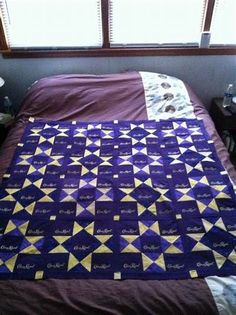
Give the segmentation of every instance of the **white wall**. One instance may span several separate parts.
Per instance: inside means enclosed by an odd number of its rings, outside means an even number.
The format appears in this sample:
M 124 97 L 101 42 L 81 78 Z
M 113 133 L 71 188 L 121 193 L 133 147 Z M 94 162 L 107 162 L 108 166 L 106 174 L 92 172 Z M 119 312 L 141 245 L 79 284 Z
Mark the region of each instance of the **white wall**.
M 96 74 L 107 73 L 116 73 L 130 70 L 147 71 L 165 73 L 180 78 L 192 86 L 196 93 L 203 101 L 208 108 L 212 97 L 221 96 L 227 83 L 236 81 L 236 56 L 167 56 L 145 57 L 127 57 L 69 58 L 63 58 L 5 59 L 0 56 L 0 76 L 4 78 L 6 82 L 5 86 L 0 89 L 0 103 L 4 95 L 9 95 L 15 106 L 18 107 L 27 88 L 37 79 L 55 74 L 72 73 L 92 73 Z

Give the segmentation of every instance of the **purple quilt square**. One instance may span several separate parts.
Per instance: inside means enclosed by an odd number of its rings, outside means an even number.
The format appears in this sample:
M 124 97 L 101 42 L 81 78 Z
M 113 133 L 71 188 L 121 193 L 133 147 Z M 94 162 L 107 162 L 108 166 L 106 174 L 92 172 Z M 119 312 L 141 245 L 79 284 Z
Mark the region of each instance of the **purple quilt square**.
M 186 271 L 189 267 L 189 262 L 187 258 L 186 260 L 186 256 L 185 254 L 177 253 L 175 254 L 165 254 L 164 257 L 165 262 L 166 270 L 167 271 L 171 273 L 175 273 L 177 274 L 182 272 L 186 272 Z
M 178 164 L 167 165 L 166 167 L 166 171 L 167 169 L 168 173 L 172 175 L 172 177 L 179 177 L 183 178 L 187 177 L 186 168 L 184 164 L 182 163 L 176 163 Z
M 50 157 L 41 155 L 37 155 L 33 157 L 32 164 L 36 169 L 40 168 L 47 165 L 48 163 L 49 161 L 50 163 Z
M 120 147 L 117 152 L 117 155 L 121 157 L 130 156 L 132 155 L 132 147 Z
M 170 147 L 174 148 L 178 147 L 178 145 L 177 138 L 173 136 L 174 137 L 167 137 L 163 138 L 163 140 L 161 144 L 164 145 L 165 145 L 166 148 L 172 148 Z
M 57 180 L 59 179 L 54 177 L 48 176 L 43 178 L 43 180 L 41 186 L 41 188 L 47 189 L 46 188 L 52 189 L 52 188 L 56 189 L 57 188 L 61 188 L 60 185 L 61 187 L 61 182 Z
M 111 221 L 100 221 L 96 220 L 94 226 L 94 235 L 112 235 L 114 232 L 113 222 Z
M 2 218 L 6 216 L 7 217 L 9 217 L 12 213 L 15 207 L 16 202 L 14 201 L 0 201 L 0 214 Z
M 61 133 L 60 132 L 58 129 L 54 128 L 55 127 L 51 125 L 50 127 L 49 123 L 47 127 L 45 125 L 44 128 L 40 133 L 43 137 L 47 138 L 47 139 L 52 137 L 57 136 Z
M 153 188 L 168 189 L 170 188 L 170 184 L 168 179 L 166 178 L 167 177 L 162 175 L 158 176 L 156 175 L 151 177 L 152 179 L 152 186 Z
M 113 178 L 104 177 L 100 177 L 102 176 L 98 177 L 97 181 L 97 185 L 95 185 L 99 188 L 112 188 L 115 184 L 112 179 Z
M 184 176 L 173 176 L 172 179 L 172 183 L 175 189 L 178 189 L 191 188 L 189 181 L 189 178 Z
M 101 140 L 100 144 L 101 143 L 100 147 L 103 148 L 107 148 L 105 147 L 112 148 L 113 148 L 115 144 L 115 140 L 113 139 L 101 139 Z
M 45 176 L 56 179 L 59 179 L 61 172 L 61 168 L 59 166 L 53 165 L 47 165 L 46 168 L 45 172 Z
M 42 216 L 44 218 L 48 218 L 52 215 L 55 215 L 57 212 L 57 207 L 58 207 L 55 203 L 55 205 L 53 208 L 51 202 L 37 202 L 34 207 L 33 215 L 36 216 Z
M 65 178 L 69 177 L 70 178 L 80 178 L 81 170 L 81 165 L 69 165 L 65 168 L 64 172 L 65 174 Z
M 128 135 L 134 139 L 136 139 L 138 141 L 144 138 L 148 135 L 150 134 L 144 129 L 139 127 L 137 127 L 128 132 Z
M 122 271 L 120 272 L 125 274 L 130 273 L 136 273 L 142 271 L 143 271 L 143 269 L 142 258 L 141 253 L 132 253 L 132 255 L 128 253 L 121 253 L 119 257 L 119 270 Z
M 187 219 L 189 220 L 182 219 L 184 220 L 179 220 L 179 222 L 178 223 L 180 228 L 181 234 L 196 233 L 204 233 L 206 232 L 204 226 L 202 222 L 202 219 L 198 217 L 191 217 Z
M 217 252 L 223 256 L 228 257 L 229 254 L 235 249 L 236 237 L 233 235 L 221 229 L 216 226 L 215 226 L 213 227 L 212 227 L 210 231 L 209 231 L 202 237 L 201 242 L 203 244 L 210 248 L 209 249 L 213 250 Z
M 198 153 L 202 154 L 204 156 L 205 153 L 212 152 L 212 148 L 213 149 L 204 139 L 204 142 L 201 142 L 201 139 L 197 140 L 194 143 L 194 145 Z
M 30 221 L 25 235 L 28 236 L 43 236 L 52 235 L 53 221 L 49 221 L 48 219 L 37 219 L 37 222 L 36 220 L 32 221 Z
M 91 253 L 92 253 L 101 246 L 101 242 L 95 237 L 91 235 L 84 230 L 82 230 L 82 231 L 71 237 L 63 242 L 63 246 L 67 251 L 71 253 L 79 260 L 81 260 Z
M 183 157 L 183 161 L 189 165 L 193 167 L 195 167 L 204 157 L 200 154 L 196 152 L 194 152 L 190 150 L 188 151 L 187 151 L 182 155 Z
M 198 135 L 193 135 L 191 136 L 193 141 L 194 145 L 198 147 L 199 146 L 200 146 L 204 143 L 205 145 L 206 141 L 205 136 L 202 134 Z
M 119 138 L 117 139 L 117 143 L 118 145 L 120 150 L 123 149 L 127 149 L 131 147 L 132 147 L 132 139 L 128 138 Z
M 141 251 L 144 253 L 162 253 L 161 243 L 160 236 L 156 235 L 150 236 L 146 236 L 145 234 L 140 237 L 141 245 Z
M 158 138 L 156 137 L 148 136 L 150 137 L 146 138 L 146 145 L 149 150 L 149 148 L 152 149 L 159 148 L 159 146 L 160 142 Z
M 210 186 L 221 185 L 227 185 L 228 181 L 227 183 L 227 177 L 226 179 L 223 175 L 219 174 L 211 174 L 207 176 L 207 179 L 210 185 Z
M 135 199 L 136 199 L 138 203 L 139 203 L 145 207 L 148 207 L 152 205 L 161 195 L 161 193 L 144 184 L 141 184 L 141 185 L 134 189 L 130 195 Z
M 83 188 L 79 190 L 79 193 L 77 190 L 77 198 L 78 202 L 90 202 L 94 201 L 95 197 L 95 190 L 97 189 L 93 188 Z
M 14 270 L 15 270 L 16 274 L 20 275 L 25 274 L 26 274 L 28 278 L 33 278 L 34 280 L 35 274 L 38 270 L 43 270 L 43 260 L 39 259 L 39 255 L 37 254 L 30 254 L 32 255 L 26 254 L 19 254 L 17 258 Z
M 90 170 L 98 166 L 103 162 L 102 158 L 99 157 L 93 154 L 90 154 L 89 156 L 81 158 L 80 161 L 80 163 L 88 169 Z
M 14 179 L 19 178 L 21 178 L 23 182 L 24 179 L 25 181 L 26 174 L 27 174 L 30 167 L 29 165 L 15 165 L 14 170 L 12 172 L 11 176 L 15 177 L 14 178 Z
M 157 177 L 163 175 L 161 176 L 165 176 L 165 171 L 162 165 L 158 166 L 149 165 L 150 174 L 151 178 L 155 178 L 155 176 Z
M 110 179 L 114 178 L 113 177 L 113 173 L 114 167 L 112 166 L 98 166 L 98 177 L 102 177 Z
M 225 198 L 221 198 L 216 200 L 216 203 L 220 211 L 221 213 L 222 211 L 222 215 L 227 215 L 231 217 L 233 214 L 235 217 L 236 211 L 236 205 L 234 200 L 233 199 Z
M 122 177 L 124 176 L 120 177 L 116 182 L 115 180 L 117 187 L 122 188 L 129 188 L 127 189 L 135 188 L 134 178 L 132 177 Z
M 212 251 L 210 249 L 209 251 L 205 250 L 206 251 L 193 252 L 188 254 L 188 260 L 189 270 L 196 270 L 199 275 L 210 274 L 215 274 L 218 270 L 218 268 Z
M 103 146 L 105 147 L 101 147 L 100 150 L 100 155 L 101 159 L 103 157 L 110 157 L 112 158 L 117 151 L 115 151 L 113 146 Z
M 128 218 L 126 219 L 133 218 L 137 218 L 138 214 L 137 207 L 137 203 L 135 202 L 121 202 L 116 205 L 118 206 L 114 208 L 117 209 L 117 214 L 119 214 L 123 217 L 121 218 Z
M 12 253 L 18 254 L 18 253 L 20 250 L 23 239 L 24 238 L 23 235 L 12 235 L 6 234 L 8 235 L 3 235 L 0 239 L 0 251 L 1 253 L 5 253 L 14 254 Z
M 199 210 L 196 201 L 192 200 L 194 201 L 188 200 L 190 201 L 178 201 L 176 204 L 176 213 L 181 213 L 184 218 L 186 217 L 188 219 L 193 216 L 198 216 L 199 214 Z
M 174 209 L 173 204 L 171 202 L 165 201 L 161 201 L 163 202 L 156 202 L 157 218 L 159 219 L 163 218 L 174 217 L 175 215 L 176 209 Z
M 33 147 L 33 148 L 37 147 L 39 140 L 39 136 L 37 137 L 27 136 L 25 140 L 23 146 L 24 144 L 24 148 L 28 148 Z
M 71 220 L 65 220 L 67 221 L 61 220 L 56 220 L 52 225 L 51 231 L 52 229 L 52 235 L 57 236 L 71 236 L 73 232 L 74 222 Z
M 180 233 L 179 225 L 178 224 L 175 218 L 170 218 L 168 219 L 160 219 L 159 222 L 160 234 L 164 236 L 173 235 L 179 235 Z
M 34 202 L 39 200 L 45 196 L 45 193 L 39 188 L 32 184 L 28 186 L 20 190 L 19 190 L 12 194 L 12 196 L 18 200 L 23 207 L 27 207 L 28 206 Z
M 179 126 L 181 127 L 176 128 L 175 131 L 176 136 L 182 137 L 187 136 L 192 133 L 186 128 Z
M 73 148 L 69 149 L 70 155 L 72 157 L 80 157 L 82 158 L 84 156 L 85 152 L 85 148 L 81 147 L 73 146 L 71 147 Z M 71 162 L 73 163 L 75 161 Z M 70 159 L 72 160 L 74 159 Z
M 119 232 L 117 232 L 121 235 L 138 235 L 140 234 L 138 222 L 136 221 L 131 221 L 125 220 L 127 221 L 120 221 L 119 224 Z
M 62 202 L 58 203 L 55 203 L 55 207 L 53 207 L 53 214 L 55 214 L 57 216 L 66 218 L 71 219 L 73 219 L 75 217 L 76 213 L 76 203 L 74 202 Z
M 161 153 L 160 148 L 156 146 L 150 146 L 148 147 L 147 147 L 148 163 L 149 164 L 153 163 L 154 161 L 158 161 L 159 165 L 163 165 L 163 159 Z
M 110 272 L 108 273 L 114 272 L 114 266 L 116 265 L 113 254 L 107 253 L 101 253 L 103 254 L 97 253 L 93 253 L 92 256 L 92 272 L 101 274 Z
M 163 121 L 163 119 L 160 123 L 160 129 L 163 130 L 171 130 L 175 127 L 173 127 L 173 122 L 171 121 L 167 121 L 169 120 Z
M 68 144 L 70 144 L 67 142 L 70 142 L 70 139 L 67 139 L 67 137 L 58 136 L 56 137 L 55 138 L 53 147 L 57 149 L 62 149 L 60 150 L 66 149 Z
M 145 155 L 140 153 L 136 153 L 138 154 L 133 155 L 133 164 L 138 167 L 143 167 L 148 164 L 148 157 Z
M 236 212 L 235 214 L 230 216 L 226 215 L 222 215 L 223 222 L 227 230 L 228 231 L 234 235 L 236 236 Z
M 106 201 L 102 202 L 96 201 L 95 206 L 95 212 L 96 216 L 107 217 L 111 218 L 115 213 L 116 215 L 115 211 L 116 207 L 112 201 Z
M 56 253 L 53 255 L 46 255 L 46 256 L 43 260 L 43 261 L 42 265 L 43 269 L 47 275 L 56 274 L 58 274 L 58 272 L 66 272 L 68 267 L 68 261 L 69 253 Z
M 91 129 L 87 131 L 87 137 L 91 139 L 93 141 L 95 139 L 101 138 L 101 130 L 99 129 L 93 128 L 95 129 Z
M 131 165 L 120 165 L 117 169 L 119 177 L 119 178 L 123 178 L 127 177 L 129 178 L 133 177 L 133 166 Z
M 84 137 L 75 137 L 77 138 L 73 138 L 71 141 L 72 148 L 76 149 L 74 150 L 84 148 L 86 144 L 86 138 Z
M 70 177 L 68 176 L 64 178 L 62 182 L 61 180 L 57 185 L 56 187 L 63 189 L 74 189 L 79 188 L 80 181 L 79 177 Z
M 209 200 L 208 204 L 212 199 L 213 195 L 212 194 L 211 188 L 208 186 L 201 185 L 200 187 L 196 186 L 193 188 L 192 189 L 194 195 L 196 200 L 201 200 L 207 202 Z
M 220 168 L 219 163 L 207 161 L 202 161 L 201 163 L 203 170 L 206 174 L 215 174 L 215 172 L 217 172 L 221 171 L 221 166 Z
M 15 189 L 23 187 L 23 185 L 25 181 L 25 176 L 24 178 L 21 174 L 21 177 L 13 177 L 13 176 L 8 179 L 4 181 L 4 186 L 7 188 L 5 189 L 10 188 L 12 189 L 17 188 Z
M 166 147 L 163 145 L 161 145 L 160 148 L 160 152 L 163 157 L 163 161 L 169 162 L 168 163 L 168 164 L 172 163 L 174 160 L 176 155 L 179 155 L 178 158 L 181 161 L 182 158 L 180 154 L 179 148 L 173 147 Z
M 18 150 L 21 152 L 18 152 L 22 155 L 34 155 L 36 151 L 38 143 L 38 140 L 30 140 L 29 138 L 28 143 L 24 143 L 23 147 L 20 147 L 22 148 Z

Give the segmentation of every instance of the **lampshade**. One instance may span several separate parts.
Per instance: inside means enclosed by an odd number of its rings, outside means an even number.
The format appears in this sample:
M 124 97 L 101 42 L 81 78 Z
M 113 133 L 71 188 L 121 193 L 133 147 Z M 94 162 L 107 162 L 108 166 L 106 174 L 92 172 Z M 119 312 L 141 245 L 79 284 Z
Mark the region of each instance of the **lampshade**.
M 0 87 L 2 87 L 4 85 L 5 81 L 0 77 Z

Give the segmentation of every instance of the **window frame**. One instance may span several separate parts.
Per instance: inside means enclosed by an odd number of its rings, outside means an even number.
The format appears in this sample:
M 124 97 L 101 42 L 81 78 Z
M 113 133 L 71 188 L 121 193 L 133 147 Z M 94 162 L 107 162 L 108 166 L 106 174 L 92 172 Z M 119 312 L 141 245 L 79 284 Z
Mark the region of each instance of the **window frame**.
M 111 47 L 109 40 L 109 0 L 101 0 L 101 5 L 102 25 L 103 43 L 102 48 L 74 48 L 42 49 L 38 48 L 32 49 L 24 48 L 26 49 L 13 49 L 8 47 L 3 24 L 0 16 L 0 51 L 5 58 L 32 58 L 55 57 L 106 57 L 141 56 L 168 56 L 191 55 L 236 55 L 236 45 L 229 46 L 219 45 L 212 45 L 208 48 L 200 48 L 197 46 L 187 46 L 183 45 L 166 47 L 163 45 L 155 47 L 147 47 L 143 46 L 139 47 Z M 206 32 L 210 30 L 216 0 L 205 0 L 202 28 L 202 32 Z

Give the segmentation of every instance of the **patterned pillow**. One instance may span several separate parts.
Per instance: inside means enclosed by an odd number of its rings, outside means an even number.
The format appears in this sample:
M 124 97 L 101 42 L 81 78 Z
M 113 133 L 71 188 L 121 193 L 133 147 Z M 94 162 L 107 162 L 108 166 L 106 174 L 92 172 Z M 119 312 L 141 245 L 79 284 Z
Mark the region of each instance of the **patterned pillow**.
M 186 88 L 183 82 L 179 79 L 163 74 L 154 73 L 146 72 L 139 72 L 142 78 L 145 94 L 145 98 L 148 118 L 157 120 L 161 119 L 176 118 L 194 118 L 195 116 L 193 111 L 193 107 L 191 102 Z

